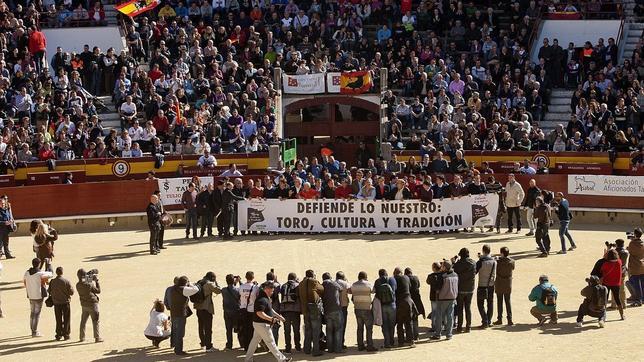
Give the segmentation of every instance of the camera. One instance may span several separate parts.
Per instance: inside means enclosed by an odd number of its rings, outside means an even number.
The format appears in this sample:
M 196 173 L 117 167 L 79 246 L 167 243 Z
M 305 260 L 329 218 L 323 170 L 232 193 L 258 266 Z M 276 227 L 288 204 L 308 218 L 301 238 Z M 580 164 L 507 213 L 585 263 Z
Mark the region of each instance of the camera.
M 93 281 L 97 281 L 99 272 L 97 269 L 92 269 L 88 271 L 87 270 L 84 281 L 87 283 L 91 283 Z
M 615 248 L 616 248 L 616 244 L 614 243 L 608 242 L 610 241 L 605 241 L 605 244 L 608 249 Z
M 627 231 L 626 234 L 627 239 L 633 239 L 634 237 L 634 232 L 632 231 Z

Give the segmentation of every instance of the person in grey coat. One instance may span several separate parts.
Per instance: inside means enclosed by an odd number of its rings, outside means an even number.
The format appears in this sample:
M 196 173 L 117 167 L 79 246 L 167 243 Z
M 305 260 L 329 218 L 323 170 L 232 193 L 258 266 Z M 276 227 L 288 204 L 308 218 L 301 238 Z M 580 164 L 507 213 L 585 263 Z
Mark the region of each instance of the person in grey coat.
M 484 329 L 490 327 L 493 314 L 493 299 L 496 270 L 496 260 L 490 256 L 490 246 L 486 244 L 482 248 L 482 254 L 479 254 L 479 259 L 476 264 L 476 271 L 478 275 L 477 302 L 478 309 L 482 320 L 481 328 Z
M 511 304 L 512 276 L 515 265 L 515 261 L 509 257 L 510 253 L 508 247 L 502 247 L 500 250 L 501 256 L 497 260 L 497 272 L 494 286 L 497 297 L 497 309 L 498 313 L 496 322 L 494 322 L 494 325 L 502 325 L 503 307 L 503 303 L 505 302 L 507 313 L 508 326 L 513 326 Z

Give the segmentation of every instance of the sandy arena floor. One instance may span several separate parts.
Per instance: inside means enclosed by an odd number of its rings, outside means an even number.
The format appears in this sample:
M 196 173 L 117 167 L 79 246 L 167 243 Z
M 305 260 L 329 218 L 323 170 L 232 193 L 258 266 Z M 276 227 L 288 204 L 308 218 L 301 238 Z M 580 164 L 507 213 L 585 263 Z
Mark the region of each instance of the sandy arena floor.
M 552 255 L 546 259 L 537 259 L 533 238 L 506 234 L 449 234 L 438 237 L 423 235 L 311 235 L 238 237 L 236 241 L 226 242 L 184 240 L 180 228 L 166 231 L 168 249 L 158 256 L 149 256 L 147 249 L 148 232 L 121 232 L 62 235 L 56 245 L 55 266 L 64 265 L 66 276 L 75 284 L 75 272 L 79 267 L 99 269 L 103 292 L 101 296 L 101 332 L 105 342 L 101 344 L 77 342 L 80 307 L 76 294 L 72 303 L 72 339 L 66 343 L 53 341 L 55 323 L 53 309 L 44 308 L 40 322 L 41 338 L 30 338 L 29 305 L 22 287 L 22 277 L 32 258 L 31 239 L 27 237 L 12 238 L 11 245 L 17 259 L 5 261 L 0 286 L 4 319 L 0 319 L 0 361 L 154 361 L 176 359 L 166 340 L 160 349 L 153 350 L 143 335 L 152 301 L 161 297 L 175 275 L 187 275 L 194 282 L 212 269 L 222 284 L 226 273 L 242 274 L 252 269 L 261 277 L 273 267 L 281 280 L 285 280 L 287 272 L 294 271 L 301 277 L 308 268 L 315 269 L 319 277 L 325 271 L 344 270 L 352 283 L 360 270 L 366 270 L 372 282 L 379 268 L 384 267 L 391 273 L 395 266 L 410 266 L 423 282 L 433 261 L 452 257 L 462 246 L 467 246 L 474 257 L 484 243 L 489 243 L 496 254 L 501 246 L 508 246 L 516 260 L 512 301 L 515 327 L 504 326 L 455 336 L 452 340 L 429 343 L 427 332 L 429 321 L 421 319 L 421 339 L 416 348 L 403 348 L 372 354 L 358 352 L 355 343 L 355 317 L 350 309 L 346 336 L 349 349 L 345 355 L 326 354 L 317 360 L 334 358 L 345 361 L 391 360 L 424 361 L 445 355 L 450 360 L 540 360 L 556 358 L 571 361 L 615 359 L 616 350 L 624 360 L 644 360 L 644 344 L 635 340 L 643 333 L 644 308 L 627 309 L 625 322 L 619 321 L 618 311 L 609 311 L 606 328 L 601 330 L 588 319 L 582 330 L 574 326 L 578 306 L 582 300 L 579 293 L 594 263 L 602 254 L 604 241 L 624 237 L 624 230 L 598 225 L 582 227 L 575 224 L 572 233 L 580 248 L 567 255 Z M 527 296 L 542 273 L 547 273 L 559 290 L 559 325 L 538 328 L 529 312 L 530 306 Z M 220 352 L 206 355 L 199 347 L 196 315 L 188 319 L 184 348 L 192 354 L 187 359 L 241 361 L 242 351 Z M 215 348 L 223 350 L 225 337 L 221 310 L 216 313 L 213 327 Z M 382 334 L 379 327 L 374 327 L 375 346 L 382 346 Z M 425 306 L 429 311 L 428 286 L 422 285 Z M 473 326 L 480 325 L 480 319 L 473 303 Z M 272 361 L 272 355 L 256 356 L 256 361 Z M 295 352 L 293 360 L 304 360 L 311 357 Z M 558 238 L 555 234 L 553 250 L 557 250 Z M 220 297 L 216 297 L 215 304 L 221 306 Z M 91 338 L 91 321 L 87 329 Z

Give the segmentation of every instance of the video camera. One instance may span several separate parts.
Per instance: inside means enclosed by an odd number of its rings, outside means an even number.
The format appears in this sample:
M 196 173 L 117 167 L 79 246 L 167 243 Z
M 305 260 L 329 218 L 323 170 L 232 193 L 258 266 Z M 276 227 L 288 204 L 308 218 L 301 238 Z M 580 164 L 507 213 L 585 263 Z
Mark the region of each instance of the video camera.
M 608 250 L 609 249 L 615 248 L 618 246 L 614 243 L 612 243 L 608 241 L 605 241 L 605 244 Z
M 99 271 L 96 269 L 92 269 L 88 271 L 87 271 L 84 278 L 84 282 L 86 283 L 90 283 L 94 281 L 98 281 L 98 277 Z

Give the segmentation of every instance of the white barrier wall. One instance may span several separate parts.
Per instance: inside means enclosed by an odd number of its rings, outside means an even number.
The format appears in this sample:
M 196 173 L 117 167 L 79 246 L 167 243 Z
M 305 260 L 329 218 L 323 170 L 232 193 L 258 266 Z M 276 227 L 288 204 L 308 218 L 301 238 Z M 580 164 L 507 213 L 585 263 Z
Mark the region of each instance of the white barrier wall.
M 108 26 L 104 27 L 86 27 L 72 28 L 50 29 L 42 29 L 47 39 L 47 61 L 50 62 L 58 46 L 62 47 L 63 51 L 81 53 L 85 44 L 90 45 L 90 51 L 94 46 L 98 46 L 104 53 L 108 48 L 113 47 L 117 55 L 125 48 L 123 39 L 121 37 L 118 27 L 114 26 Z
M 533 45 L 532 53 L 532 61 L 538 64 L 538 52 L 543 43 L 543 38 L 548 38 L 551 45 L 554 38 L 558 39 L 560 46 L 564 49 L 568 48 L 568 42 L 573 42 L 576 47 L 582 47 L 585 42 L 590 41 L 594 46 L 599 38 L 604 38 L 604 43 L 608 44 L 608 37 L 617 38 L 621 22 L 620 20 L 546 20 L 541 22 L 541 28 L 538 36 Z

